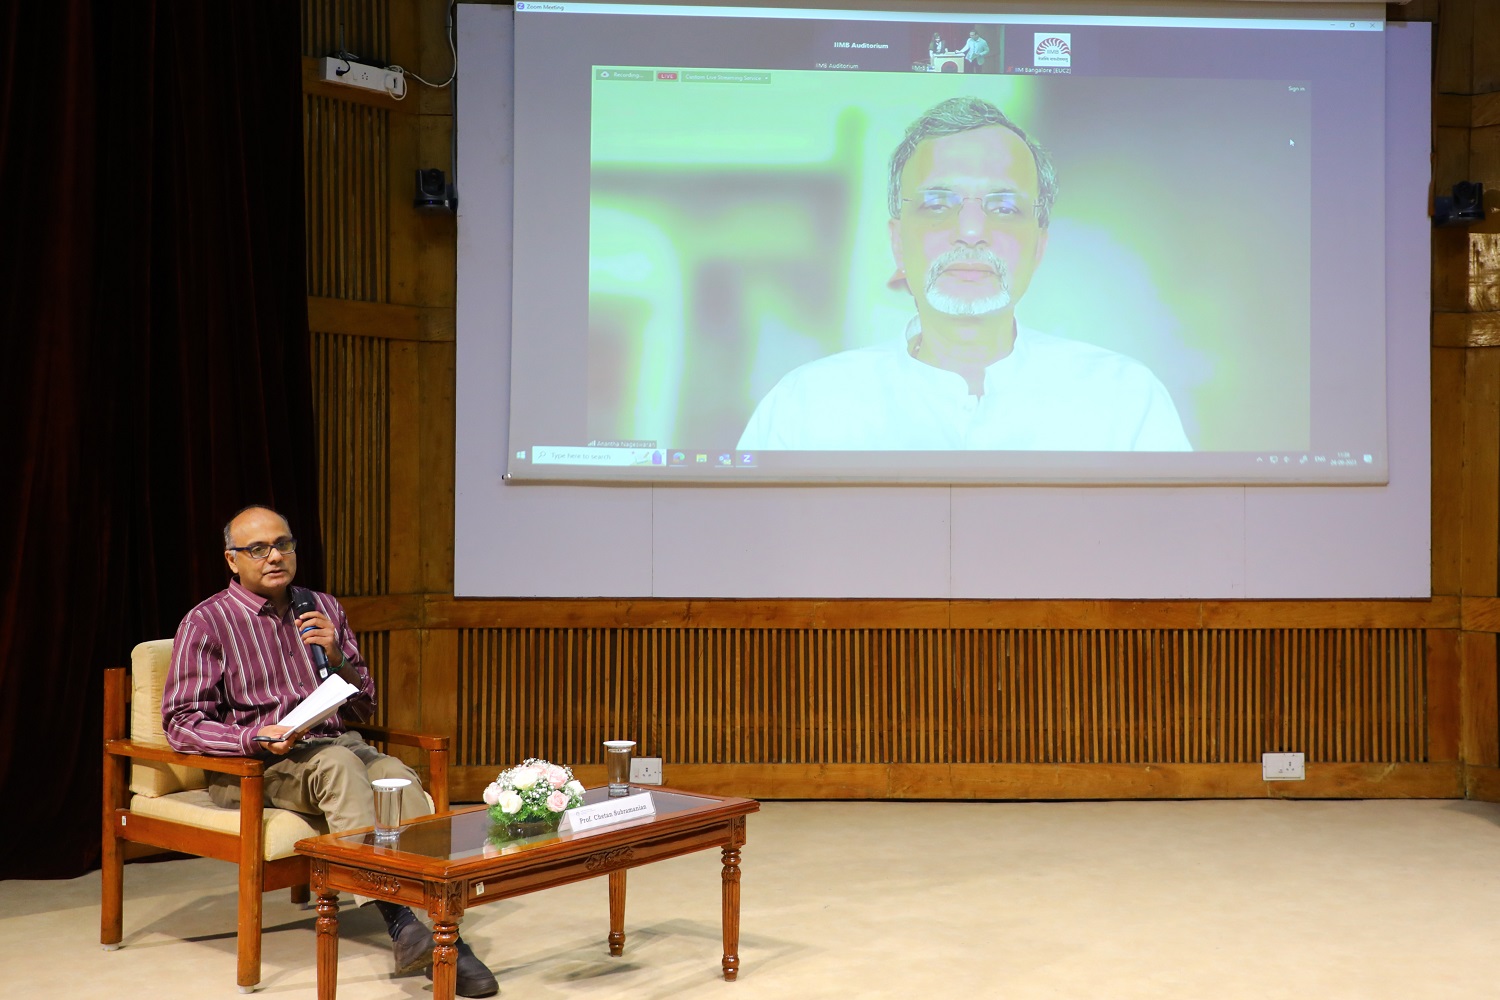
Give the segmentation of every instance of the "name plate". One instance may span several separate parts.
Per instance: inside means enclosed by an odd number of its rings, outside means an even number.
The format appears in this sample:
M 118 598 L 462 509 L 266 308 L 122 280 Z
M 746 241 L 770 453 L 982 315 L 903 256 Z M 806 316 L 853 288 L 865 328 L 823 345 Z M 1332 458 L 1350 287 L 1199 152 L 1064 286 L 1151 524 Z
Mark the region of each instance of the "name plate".
M 633 820 L 654 817 L 657 812 L 650 792 L 641 792 L 622 797 L 609 799 L 596 804 L 582 806 L 566 811 L 560 827 L 575 832 L 583 832 Z

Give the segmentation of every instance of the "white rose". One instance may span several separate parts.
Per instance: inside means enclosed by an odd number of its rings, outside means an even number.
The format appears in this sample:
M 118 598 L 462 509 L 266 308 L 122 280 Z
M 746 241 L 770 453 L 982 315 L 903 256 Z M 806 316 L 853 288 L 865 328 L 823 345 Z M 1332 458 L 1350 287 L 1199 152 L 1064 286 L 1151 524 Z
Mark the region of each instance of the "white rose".
M 585 790 L 583 785 L 577 779 L 567 782 L 564 790 L 571 795 L 581 797 Z
M 485 788 L 483 795 L 483 799 L 486 805 L 492 806 L 496 804 L 502 792 L 498 783 L 492 783 Z
M 523 766 L 515 769 L 512 773 L 512 783 L 515 788 L 523 790 L 533 787 L 542 775 L 537 768 Z
M 504 814 L 516 814 L 521 810 L 523 803 L 521 796 L 513 791 L 506 790 L 499 793 L 496 803 Z

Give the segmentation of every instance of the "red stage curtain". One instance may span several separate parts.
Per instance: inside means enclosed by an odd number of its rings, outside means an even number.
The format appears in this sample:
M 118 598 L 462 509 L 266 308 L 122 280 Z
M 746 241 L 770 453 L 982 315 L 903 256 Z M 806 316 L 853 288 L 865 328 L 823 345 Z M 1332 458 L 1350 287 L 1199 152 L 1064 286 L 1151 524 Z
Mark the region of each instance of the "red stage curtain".
M 299 582 L 318 587 L 322 580 L 305 288 L 299 17 L 295 0 L 130 0 L 7 0 L 0 17 L 0 234 L 10 264 L 0 270 L 0 321 L 6 352 L 0 404 L 9 473 L 0 489 L 0 540 L 7 548 L 0 591 L 0 765 L 0 877 L 65 877 L 98 864 L 102 668 L 125 664 L 136 641 L 170 635 L 187 609 L 225 584 L 220 531 L 229 514 L 249 502 L 271 503 L 287 514 L 299 538 Z

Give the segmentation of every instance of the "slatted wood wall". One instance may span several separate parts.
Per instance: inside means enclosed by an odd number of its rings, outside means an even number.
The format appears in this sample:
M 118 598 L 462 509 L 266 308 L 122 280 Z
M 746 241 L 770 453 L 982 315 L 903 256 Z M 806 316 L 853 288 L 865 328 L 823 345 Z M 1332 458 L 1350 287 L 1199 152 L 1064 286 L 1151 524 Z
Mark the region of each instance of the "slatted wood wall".
M 514 629 L 461 630 L 456 753 L 461 761 L 494 763 L 520 759 L 543 747 L 569 761 L 596 761 L 598 741 L 612 733 L 632 733 L 653 753 L 684 764 L 1084 763 L 1258 763 L 1262 751 L 1302 750 L 1311 762 L 1428 761 L 1425 634 L 1415 629 L 1264 630 L 944 629 Z
M 388 175 L 390 111 L 348 102 L 338 97 L 304 94 L 304 184 L 320 210 L 307 216 L 308 294 L 348 300 L 383 302 L 388 299 Z
M 328 576 L 340 594 L 364 596 L 386 592 L 389 557 L 389 395 L 388 342 L 383 339 L 324 333 L 312 331 L 316 434 L 319 464 L 319 497 Z
M 393 723 L 451 732 L 456 742 L 455 795 L 473 799 L 497 768 L 538 753 L 578 765 L 585 780 L 601 777 L 599 740 L 627 734 L 665 761 L 671 784 L 774 797 L 1100 797 L 1262 795 L 1500 795 L 1500 721 L 1495 642 L 1500 616 L 1500 286 L 1500 226 L 1436 237 L 1434 297 L 1434 594 L 1431 602 L 956 602 L 682 602 L 543 601 L 456 601 L 452 596 L 453 227 L 410 210 L 413 170 L 445 163 L 451 127 L 447 94 L 418 86 L 403 104 L 318 82 L 312 58 L 343 48 L 440 78 L 448 72 L 443 0 L 304 0 L 307 241 L 324 528 L 331 588 L 346 598 Z M 1438 21 L 1437 180 L 1472 179 L 1500 190 L 1500 7 L 1477 0 L 1416 0 L 1391 16 Z M 1308 782 L 1270 786 L 1260 781 L 1260 752 L 1300 749 L 1310 761 Z

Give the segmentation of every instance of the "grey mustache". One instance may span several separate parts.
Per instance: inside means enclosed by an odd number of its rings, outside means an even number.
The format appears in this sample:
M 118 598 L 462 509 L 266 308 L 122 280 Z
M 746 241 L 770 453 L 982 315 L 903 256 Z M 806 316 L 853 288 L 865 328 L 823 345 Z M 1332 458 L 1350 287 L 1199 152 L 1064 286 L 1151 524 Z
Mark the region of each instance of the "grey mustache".
M 981 247 L 954 247 L 934 260 L 929 267 L 926 279 L 926 290 L 930 291 L 942 273 L 948 268 L 960 263 L 979 263 L 987 266 L 996 272 L 1003 288 L 1008 288 L 1008 269 L 1004 261 L 991 251 Z

